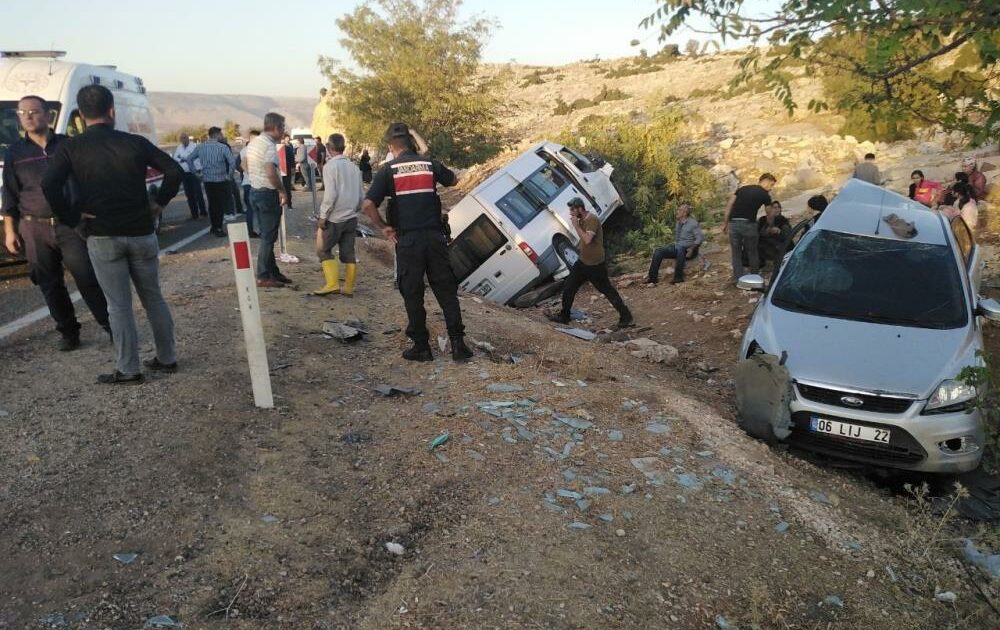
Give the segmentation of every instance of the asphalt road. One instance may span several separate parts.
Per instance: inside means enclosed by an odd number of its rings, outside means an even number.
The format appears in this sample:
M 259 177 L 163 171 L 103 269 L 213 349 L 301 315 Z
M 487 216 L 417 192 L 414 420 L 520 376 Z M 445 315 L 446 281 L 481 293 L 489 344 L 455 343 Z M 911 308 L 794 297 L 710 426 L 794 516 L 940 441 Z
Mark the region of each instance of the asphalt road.
M 26 275 L 24 266 L 0 268 L 0 327 L 34 310 L 45 306 L 41 293 Z M 190 221 L 190 214 L 185 197 L 181 194 L 172 201 L 165 209 L 160 235 L 160 249 L 166 248 L 208 227 L 208 217 Z M 70 274 L 66 273 L 67 286 L 71 292 L 76 289 Z M 86 306 L 79 302 L 76 308 L 86 311 Z M 201 238 L 213 239 L 217 238 L 207 234 Z

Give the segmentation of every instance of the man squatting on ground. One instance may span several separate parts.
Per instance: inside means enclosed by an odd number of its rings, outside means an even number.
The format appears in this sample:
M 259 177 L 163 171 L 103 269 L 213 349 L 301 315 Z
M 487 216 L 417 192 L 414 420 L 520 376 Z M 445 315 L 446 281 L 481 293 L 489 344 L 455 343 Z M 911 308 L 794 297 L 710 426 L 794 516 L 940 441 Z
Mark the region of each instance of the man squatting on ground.
M 758 233 L 757 216 L 761 207 L 771 206 L 772 201 L 769 192 L 776 183 L 776 178 L 768 172 L 760 176 L 758 184 L 739 187 L 730 198 L 726 208 L 722 232 L 729 234 L 730 239 L 733 282 L 737 281 L 743 274 L 743 256 L 747 257 L 751 273 L 760 273 L 760 264 L 758 250 Z
M 97 323 L 111 333 L 107 304 L 88 255 L 86 242 L 79 232 L 55 218 L 41 188 L 42 180 L 52 156 L 67 138 L 50 130 L 47 102 L 36 96 L 25 96 L 18 101 L 17 116 L 27 135 L 9 146 L 4 157 L 2 209 L 6 248 L 13 254 L 18 254 L 23 243 L 32 281 L 39 286 L 61 338 L 58 348 L 63 351 L 72 351 L 80 346 L 80 326 L 64 280 L 64 264 L 74 278 L 76 285 Z
M 82 87 L 77 96 L 79 110 L 86 124 L 84 134 L 66 140 L 53 156 L 42 182 L 44 195 L 59 221 L 73 228 L 81 224 L 88 234 L 87 244 L 91 261 L 108 303 L 117 363 L 114 372 L 97 376 L 100 384 L 137 384 L 144 380 L 140 370 L 138 339 L 132 304 L 132 282 L 145 310 L 153 332 L 156 355 L 142 363 L 151 370 L 173 372 L 176 368 L 174 325 L 169 307 L 163 297 L 159 282 L 159 244 L 154 221 L 181 186 L 182 171 L 175 161 L 144 137 L 115 130 L 114 98 L 110 90 L 100 84 Z M 146 188 L 146 172 L 151 167 L 163 173 L 164 179 L 154 201 L 150 201 Z M 72 203 L 64 193 L 71 176 L 79 186 L 79 197 Z
M 376 174 L 363 203 L 364 210 L 370 220 L 395 246 L 398 271 L 398 287 L 404 301 L 408 319 L 407 334 L 414 346 L 403 353 L 403 359 L 415 361 L 432 361 L 424 304 L 425 274 L 444 315 L 455 361 L 465 361 L 473 355 L 464 342 L 464 328 L 457 292 L 457 281 L 451 266 L 446 236 L 441 216 L 441 201 L 436 189 L 437 185 L 454 186 L 458 179 L 452 171 L 436 160 L 416 154 L 416 144 L 405 123 L 393 123 L 388 130 L 385 139 L 393 159 L 385 163 Z M 387 196 L 390 200 L 387 216 L 391 225 L 387 225 L 378 214 L 378 207 Z
M 332 134 L 329 138 L 329 159 L 323 167 L 324 194 L 317 219 L 316 249 L 325 279 L 325 286 L 313 292 L 316 296 L 338 293 L 349 296 L 353 294 L 357 271 L 355 247 L 358 214 L 362 204 L 363 190 L 360 169 L 344 155 L 346 140 L 342 134 Z M 331 254 L 334 246 L 338 248 L 340 261 L 345 265 L 345 279 L 342 291 L 340 287 L 340 273 L 337 259 Z
M 606 297 L 619 314 L 618 329 L 634 326 L 633 317 L 620 295 L 612 284 L 609 278 L 603 242 L 602 224 L 596 215 L 586 210 L 584 202 L 580 197 L 574 197 L 568 201 L 572 225 L 580 240 L 579 259 L 571 268 L 563 289 L 561 312 L 547 315 L 551 321 L 566 324 L 570 322 L 573 302 L 578 291 L 586 281 L 590 281 L 595 288 Z
M 654 251 L 646 282 L 648 284 L 658 284 L 659 270 L 663 260 L 668 258 L 676 260 L 671 284 L 676 284 L 684 281 L 684 270 L 686 261 L 695 257 L 704 239 L 703 233 L 696 219 L 690 215 L 690 206 L 682 203 L 676 210 L 675 240 L 674 244 L 659 248 Z

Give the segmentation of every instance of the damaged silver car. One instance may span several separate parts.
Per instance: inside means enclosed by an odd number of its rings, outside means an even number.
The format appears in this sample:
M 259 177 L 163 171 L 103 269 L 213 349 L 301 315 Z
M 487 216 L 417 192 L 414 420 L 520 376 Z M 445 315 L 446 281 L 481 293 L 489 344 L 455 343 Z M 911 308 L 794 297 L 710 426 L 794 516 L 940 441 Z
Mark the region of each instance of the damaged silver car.
M 750 435 L 768 441 L 785 441 L 816 452 L 877 466 L 940 473 L 956 473 L 976 469 L 982 456 L 984 433 L 974 388 L 958 378 L 964 368 L 982 366 L 982 320 L 1000 320 L 1000 303 L 978 297 L 982 257 L 967 225 L 958 217 L 951 219 L 885 189 L 852 179 L 790 254 L 768 287 L 759 275 L 743 276 L 739 287 L 764 292 L 741 344 L 736 379 L 739 422 Z

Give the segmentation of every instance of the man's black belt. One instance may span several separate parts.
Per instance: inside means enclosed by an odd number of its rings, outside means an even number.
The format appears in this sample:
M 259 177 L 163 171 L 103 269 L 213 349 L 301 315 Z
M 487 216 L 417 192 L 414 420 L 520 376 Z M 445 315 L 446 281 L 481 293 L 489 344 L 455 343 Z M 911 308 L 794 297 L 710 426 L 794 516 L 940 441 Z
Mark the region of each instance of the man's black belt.
M 28 222 L 32 222 L 45 223 L 54 226 L 58 224 L 59 220 L 54 217 L 47 217 L 45 218 L 24 214 L 21 215 L 21 219 Z

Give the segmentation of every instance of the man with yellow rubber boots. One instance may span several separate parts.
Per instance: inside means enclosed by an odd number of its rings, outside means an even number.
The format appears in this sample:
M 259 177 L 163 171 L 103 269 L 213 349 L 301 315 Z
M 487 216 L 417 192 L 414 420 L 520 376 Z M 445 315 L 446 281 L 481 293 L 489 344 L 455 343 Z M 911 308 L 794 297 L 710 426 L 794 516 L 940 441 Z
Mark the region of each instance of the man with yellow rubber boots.
M 362 179 L 359 168 L 343 154 L 347 144 L 342 134 L 331 134 L 328 140 L 328 160 L 323 168 L 324 195 L 317 219 L 316 248 L 325 280 L 325 286 L 312 292 L 316 295 L 340 294 L 349 296 L 353 294 L 356 277 L 356 262 L 355 243 L 357 224 L 363 196 Z M 345 265 L 345 277 L 343 289 L 340 285 L 340 273 L 338 261 L 331 252 L 335 246 L 339 249 L 339 261 Z

